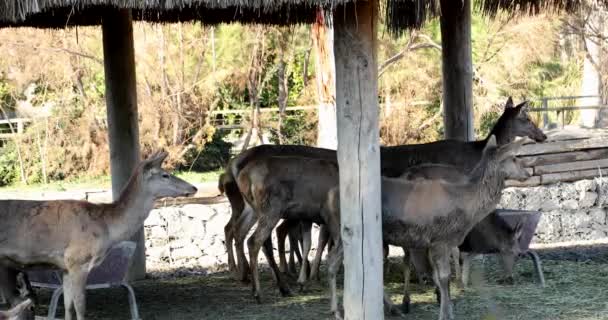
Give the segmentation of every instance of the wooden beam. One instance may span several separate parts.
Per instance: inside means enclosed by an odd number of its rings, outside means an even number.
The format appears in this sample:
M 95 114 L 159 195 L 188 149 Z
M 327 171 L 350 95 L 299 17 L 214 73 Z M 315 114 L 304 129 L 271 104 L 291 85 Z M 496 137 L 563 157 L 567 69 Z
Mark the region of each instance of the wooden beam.
M 577 171 L 565 172 L 557 173 L 545 174 L 541 176 L 541 184 L 550 184 L 558 182 L 568 182 L 594 178 L 602 176 L 608 176 L 608 168 L 604 168 L 602 169 L 598 169 Z
M 311 33 L 315 55 L 315 74 L 317 86 L 318 104 L 318 115 L 317 146 L 322 148 L 337 149 L 337 144 L 335 85 L 335 63 L 333 46 L 334 40 L 334 29 L 326 24 L 324 8 L 318 7 L 316 21 L 311 28 Z
M 534 156 L 529 156 L 521 157 L 520 159 L 525 167 L 532 167 L 536 166 L 554 164 L 558 164 L 568 162 L 583 161 L 608 158 L 608 149 L 595 149 L 592 150 L 569 152 L 550 154 L 542 154 Z
M 579 150 L 603 148 L 608 148 L 608 138 L 604 137 L 595 137 L 597 138 L 583 139 L 579 140 L 561 141 L 551 142 L 536 144 L 531 144 L 523 145 L 516 154 L 524 156 L 552 153 L 560 153 Z
M 589 169 L 608 168 L 608 159 L 597 159 L 599 160 L 580 161 L 570 162 L 539 166 L 534 167 L 534 175 L 540 175 L 550 173 L 554 173 Z
M 140 152 L 138 128 L 138 117 L 132 19 L 131 10 L 109 10 L 104 13 L 102 25 L 107 112 L 110 150 L 112 189 L 113 198 L 116 199 L 129 178 L 140 159 Z M 145 242 L 143 228 L 131 239 L 138 243 L 129 275 L 131 279 L 142 279 L 145 275 Z
M 344 301 L 345 319 L 383 319 L 383 270 L 381 220 L 379 129 L 379 107 L 377 95 L 377 32 L 378 0 L 371 0 L 347 4 L 334 12 L 334 45 L 336 73 L 336 94 L 338 134 L 338 157 L 340 172 L 341 233 L 344 246 Z
M 444 116 L 444 122 L 445 138 L 469 141 L 474 140 L 474 129 L 472 105 L 472 76 L 471 29 L 471 0 L 454 1 L 450 0 L 440 0 L 442 14 L 440 18 L 442 44 L 442 73 Z

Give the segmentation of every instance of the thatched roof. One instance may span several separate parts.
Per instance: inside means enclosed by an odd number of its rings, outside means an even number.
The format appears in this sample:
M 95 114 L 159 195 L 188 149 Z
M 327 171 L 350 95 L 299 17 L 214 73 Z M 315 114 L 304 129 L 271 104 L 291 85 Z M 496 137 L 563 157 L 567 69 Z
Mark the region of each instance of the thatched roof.
M 439 16 L 441 13 L 439 0 L 388 0 L 386 6 L 387 27 L 392 34 L 399 34 L 408 29 L 422 27 L 426 19 Z M 532 15 L 544 12 L 557 12 L 561 11 L 570 12 L 574 12 L 584 0 L 481 0 L 477 1 L 471 0 L 485 15 L 494 16 L 501 11 L 517 14 Z M 462 1 L 460 0 L 450 0 L 453 1 Z
M 85 25 L 100 25 L 104 9 L 113 8 L 132 9 L 134 20 L 153 22 L 200 21 L 206 24 L 213 24 L 225 22 L 251 22 L 277 24 L 309 23 L 314 22 L 316 10 L 320 6 L 326 9 L 331 9 L 338 5 L 354 1 L 352 0 L 0 0 L 0 27 L 17 26 L 28 26 L 46 28 L 62 28 L 66 26 Z

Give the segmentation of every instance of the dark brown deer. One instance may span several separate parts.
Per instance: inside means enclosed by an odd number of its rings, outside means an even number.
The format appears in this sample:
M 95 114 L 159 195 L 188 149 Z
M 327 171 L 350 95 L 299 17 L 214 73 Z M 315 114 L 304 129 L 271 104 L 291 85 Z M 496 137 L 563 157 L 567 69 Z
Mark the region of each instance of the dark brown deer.
M 197 190 L 194 186 L 170 174 L 160 167 L 167 155 L 166 151 L 155 154 L 138 165 L 118 199 L 110 204 L 95 204 L 84 201 L 68 200 L 35 201 L 29 200 L 6 200 L 0 201 L 0 245 L 0 269 L 22 270 L 39 266 L 51 266 L 64 270 L 63 281 L 65 312 L 65 319 L 70 320 L 74 309 L 78 320 L 83 320 L 85 316 L 86 280 L 91 269 L 100 264 L 110 249 L 119 242 L 128 239 L 141 228 L 157 198 L 186 196 L 193 195 Z M 0 283 L 3 295 L 14 305 L 15 298 L 14 291 L 15 284 L 4 278 Z
M 414 174 L 407 172 L 400 178 L 382 178 L 382 205 L 383 239 L 387 244 L 408 248 L 418 248 L 427 250 L 433 271 L 433 279 L 440 292 L 440 320 L 453 320 L 452 306 L 448 289 L 450 273 L 450 265 L 449 261 L 450 249 L 459 245 L 470 230 L 494 209 L 499 200 L 506 178 L 519 179 L 528 179 L 529 174 L 514 156 L 522 142 L 520 141 L 498 148 L 494 137 L 491 137 L 483 150 L 481 159 L 471 172 L 467 173 L 454 166 L 438 165 L 422 165 L 413 169 Z M 336 274 L 342 259 L 342 250 L 340 240 L 338 188 L 336 186 L 328 195 L 322 217 L 327 221 L 332 237 L 338 245 L 330 252 L 329 272 L 331 295 L 331 310 L 339 317 L 336 294 Z

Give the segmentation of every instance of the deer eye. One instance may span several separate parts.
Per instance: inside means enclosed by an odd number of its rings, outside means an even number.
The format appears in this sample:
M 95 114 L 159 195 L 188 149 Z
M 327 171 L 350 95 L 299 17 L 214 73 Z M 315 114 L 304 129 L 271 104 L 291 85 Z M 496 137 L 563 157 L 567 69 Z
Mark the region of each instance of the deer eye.
M 162 173 L 162 178 L 169 178 L 170 175 L 169 174 L 165 172 L 166 173 Z

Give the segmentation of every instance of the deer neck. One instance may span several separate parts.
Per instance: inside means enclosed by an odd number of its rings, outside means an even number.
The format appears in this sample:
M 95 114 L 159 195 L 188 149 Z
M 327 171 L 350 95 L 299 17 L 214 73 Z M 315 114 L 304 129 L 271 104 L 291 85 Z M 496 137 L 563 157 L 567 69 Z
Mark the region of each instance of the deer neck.
M 474 204 L 475 208 L 470 212 L 475 215 L 472 217 L 475 223 L 477 223 L 483 219 L 496 206 L 500 199 L 505 183 L 506 176 L 500 168 L 497 163 L 489 161 L 478 170 L 480 170 L 474 178 L 475 184 L 476 184 L 474 188 L 476 194 Z
M 493 134 L 496 138 L 497 145 L 500 146 L 508 144 L 514 141 L 516 137 L 511 129 L 511 125 L 506 117 L 501 117 L 494 126 L 491 131 L 485 139 L 486 143 Z
M 129 181 L 120 194 L 119 198 L 111 204 L 111 208 L 112 212 L 109 216 L 111 220 L 108 224 L 110 237 L 115 242 L 126 240 L 132 237 L 142 226 L 149 213 L 153 207 L 155 198 L 152 194 L 147 193 L 143 187 L 143 183 L 140 175 L 135 174 Z

